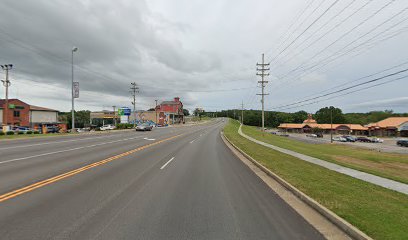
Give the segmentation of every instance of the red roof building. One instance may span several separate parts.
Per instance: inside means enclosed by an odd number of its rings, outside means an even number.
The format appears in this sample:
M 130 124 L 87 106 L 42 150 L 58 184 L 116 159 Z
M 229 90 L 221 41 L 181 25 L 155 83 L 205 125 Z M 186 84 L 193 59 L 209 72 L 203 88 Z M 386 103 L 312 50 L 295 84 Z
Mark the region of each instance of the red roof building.
M 158 124 L 161 125 L 171 124 L 184 122 L 183 105 L 183 103 L 181 102 L 179 97 L 175 97 L 173 101 L 164 101 L 160 103 L 161 104 L 157 106 L 156 111 L 158 112 L 159 116 L 158 120 Z

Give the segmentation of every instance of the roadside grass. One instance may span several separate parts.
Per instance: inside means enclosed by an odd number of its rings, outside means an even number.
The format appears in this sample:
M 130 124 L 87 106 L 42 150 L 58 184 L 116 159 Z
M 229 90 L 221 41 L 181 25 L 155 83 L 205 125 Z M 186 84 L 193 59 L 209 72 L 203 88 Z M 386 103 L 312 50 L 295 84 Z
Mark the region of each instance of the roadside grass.
M 392 153 L 386 153 L 344 145 L 324 143 L 318 144 L 307 143 L 300 141 L 267 133 L 263 133 L 255 127 L 249 126 L 243 126 L 242 131 L 246 134 L 258 140 L 280 147 L 298 152 L 310 156 L 338 164 L 347 167 L 390 179 L 408 184 L 408 155 Z
M 266 167 L 283 178 L 297 188 L 323 205 L 370 236 L 375 239 L 407 239 L 408 215 L 408 196 L 403 194 L 374 185 L 321 167 L 301 160 L 249 141 L 238 134 L 239 123 L 231 119 L 224 129 L 225 135 L 237 146 Z

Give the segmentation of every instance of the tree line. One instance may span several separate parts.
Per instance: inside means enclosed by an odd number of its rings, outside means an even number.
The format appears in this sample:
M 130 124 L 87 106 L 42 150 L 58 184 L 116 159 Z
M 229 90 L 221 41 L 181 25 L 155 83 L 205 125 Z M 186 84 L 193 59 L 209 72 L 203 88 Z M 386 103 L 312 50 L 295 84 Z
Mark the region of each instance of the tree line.
M 334 124 L 358 124 L 365 125 L 371 123 L 380 121 L 389 117 L 408 117 L 408 113 L 395 113 L 391 110 L 377 111 L 373 111 L 365 113 L 345 113 L 339 108 L 331 106 L 329 107 L 325 107 L 320 109 L 313 114 L 313 118 L 320 124 L 330 123 L 332 118 Z M 308 114 L 306 111 L 299 111 L 292 113 L 272 111 L 265 111 L 265 126 L 274 128 L 278 126 L 282 123 L 302 123 L 307 118 Z M 244 110 L 244 125 L 261 126 L 261 119 L 262 111 L 258 110 Z M 210 117 L 227 117 L 240 120 L 241 116 L 241 110 L 237 109 L 233 109 L 231 110 L 224 110 L 216 112 L 204 112 L 203 115 Z

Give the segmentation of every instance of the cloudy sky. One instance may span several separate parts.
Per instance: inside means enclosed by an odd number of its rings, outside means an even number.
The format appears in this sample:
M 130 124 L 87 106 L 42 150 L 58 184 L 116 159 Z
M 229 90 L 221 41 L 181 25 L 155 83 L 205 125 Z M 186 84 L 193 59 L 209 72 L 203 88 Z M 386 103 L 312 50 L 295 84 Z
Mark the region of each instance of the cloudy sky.
M 76 109 L 102 110 L 117 106 L 131 106 L 129 88 L 131 82 L 135 82 L 141 87 L 136 100 L 138 109 L 147 109 L 154 106 L 154 100 L 169 100 L 178 95 L 188 109 L 202 107 L 207 110 L 218 110 L 239 107 L 242 101 L 247 109 L 260 109 L 260 90 L 256 73 L 256 63 L 261 61 L 261 54 L 265 52 L 265 61 L 271 63 L 266 89 L 265 108 L 286 111 L 297 111 L 303 109 L 311 113 L 326 105 L 335 105 L 349 112 L 393 109 L 397 112 L 408 112 L 408 77 L 404 69 L 408 68 L 408 2 L 404 0 L 257 0 L 220 0 L 216 1 L 194 0 L 95 0 L 36 0 L 3 0 L 0 10 L 0 60 L 1 64 L 12 63 L 10 97 L 19 98 L 31 104 L 67 111 L 71 109 L 71 50 L 74 45 L 80 49 L 74 54 L 75 70 L 75 80 L 80 82 L 80 98 L 76 100 Z M 5 97 L 2 89 L 0 97 Z

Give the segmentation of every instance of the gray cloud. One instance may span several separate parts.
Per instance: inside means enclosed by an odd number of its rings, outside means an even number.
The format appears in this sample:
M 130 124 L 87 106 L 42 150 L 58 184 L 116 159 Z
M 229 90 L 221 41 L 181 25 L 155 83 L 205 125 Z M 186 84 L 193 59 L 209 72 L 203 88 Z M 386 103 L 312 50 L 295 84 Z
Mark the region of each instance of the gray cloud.
M 68 1 L 58 0 L 22 1 L 4 0 L 0 12 L 0 61 L 16 65 L 10 75 L 13 81 L 11 93 L 27 101 L 69 111 L 71 71 L 70 66 L 72 45 L 80 49 L 75 54 L 75 77 L 81 87 L 81 96 L 77 101 L 78 107 L 95 109 L 113 105 L 129 105 L 130 97 L 128 90 L 130 83 L 134 81 L 140 84 L 139 102 L 141 108 L 150 108 L 154 103 L 154 99 L 166 100 L 179 95 L 188 107 L 205 106 L 212 110 L 238 106 L 243 99 L 248 108 L 260 108 L 256 87 L 255 63 L 260 60 L 260 55 L 264 50 L 268 60 L 278 53 L 282 34 L 285 33 L 293 18 L 305 5 L 304 1 L 274 1 L 262 0 L 258 2 L 225 0 L 210 4 L 203 0 L 192 1 L 182 0 L 171 1 L 163 0 L 136 1 L 128 0 L 113 1 L 104 0 L 98 1 L 78 0 Z M 375 72 L 407 60 L 406 43 L 408 37 L 406 33 L 370 48 L 362 48 L 358 55 L 311 72 L 300 78 L 292 77 L 282 78 L 286 73 L 305 61 L 311 61 L 313 55 L 381 6 L 382 1 L 374 1 L 365 10 L 295 58 L 289 61 L 289 57 L 305 46 L 298 41 L 272 65 L 267 91 L 272 94 L 266 98 L 266 108 L 288 103 L 337 84 Z M 368 101 L 374 98 L 406 97 L 407 81 L 362 92 L 352 97 L 305 107 L 307 111 L 313 111 L 327 104 L 349 105 Z M 332 53 L 405 7 L 402 1 L 397 2 L 326 52 L 325 56 Z M 357 2 L 339 17 L 338 21 L 362 4 Z M 347 4 L 342 2 L 337 5 L 328 16 L 332 16 Z M 209 93 L 210 89 L 242 89 L 237 91 Z M 301 26 L 294 36 L 312 20 L 300 19 Z M 335 21 L 310 38 L 312 42 L 323 31 L 334 25 Z M 356 105 L 357 110 L 365 111 L 372 108 L 366 105 Z M 402 111 L 408 111 L 407 107 L 397 107 Z M 330 3 L 326 2 L 316 14 Z

